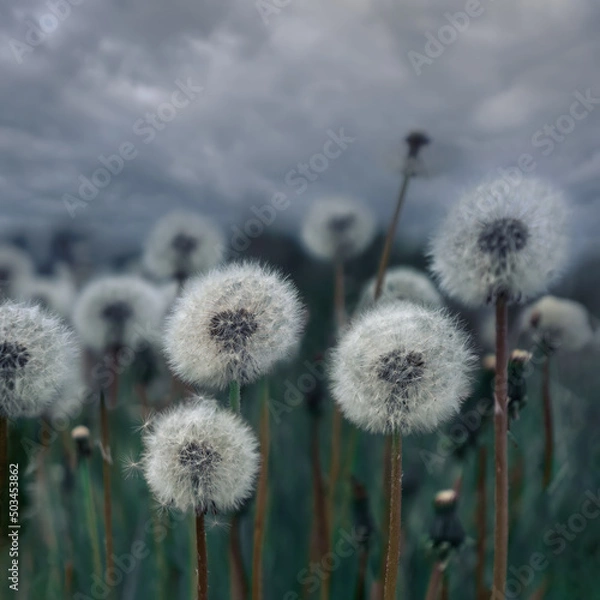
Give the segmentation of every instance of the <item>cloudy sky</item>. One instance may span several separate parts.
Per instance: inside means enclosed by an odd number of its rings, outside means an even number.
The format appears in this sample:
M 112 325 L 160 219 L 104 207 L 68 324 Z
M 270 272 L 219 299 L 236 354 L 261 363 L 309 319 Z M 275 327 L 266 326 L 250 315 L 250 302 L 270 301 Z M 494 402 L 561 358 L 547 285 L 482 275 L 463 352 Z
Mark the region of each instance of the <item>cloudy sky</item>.
M 434 140 L 424 153 L 428 175 L 411 185 L 403 223 L 404 235 L 417 239 L 428 234 L 465 187 L 520 164 L 565 188 L 576 206 L 579 249 L 590 248 L 600 225 L 600 77 L 600 9 L 596 0 L 327 0 L 3 0 L 0 9 L 0 128 L 1 231 L 48 229 L 50 223 L 72 223 L 96 230 L 100 236 L 132 243 L 149 228 L 157 216 L 176 206 L 194 207 L 221 218 L 228 228 L 251 217 L 250 207 L 269 203 L 276 192 L 284 193 L 290 207 L 278 212 L 276 226 L 293 227 L 305 206 L 322 194 L 343 193 L 366 199 L 384 222 L 397 193 L 403 136 L 413 127 L 425 129 Z

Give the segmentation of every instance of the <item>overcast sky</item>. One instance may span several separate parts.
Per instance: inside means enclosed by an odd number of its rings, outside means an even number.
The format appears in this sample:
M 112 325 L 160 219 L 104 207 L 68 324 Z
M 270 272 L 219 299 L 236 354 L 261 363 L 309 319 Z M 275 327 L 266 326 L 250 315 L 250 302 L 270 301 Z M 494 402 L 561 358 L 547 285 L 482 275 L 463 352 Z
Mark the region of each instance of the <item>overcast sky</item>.
M 428 176 L 411 184 L 403 224 L 404 234 L 417 239 L 428 234 L 463 189 L 520 161 L 535 174 L 566 188 L 576 207 L 578 248 L 591 244 L 600 226 L 600 74 L 600 11 L 597 0 L 469 0 L 465 1 L 381 0 L 69 0 L 3 0 L 0 9 L 0 147 L 3 232 L 23 224 L 35 230 L 53 223 L 73 223 L 98 230 L 101 235 L 129 243 L 148 229 L 157 216 L 176 206 L 193 206 L 222 218 L 227 227 L 250 217 L 249 206 L 269 203 L 275 192 L 284 193 L 291 206 L 279 214 L 275 225 L 293 227 L 302 208 L 322 194 L 343 193 L 365 199 L 376 209 L 383 224 L 399 187 L 398 163 L 403 149 L 402 137 L 413 127 L 425 129 L 434 140 L 424 153 Z M 80 197 L 81 181 L 94 179 L 103 187 L 93 199 Z M 308 184 L 302 184 L 299 163 L 309 165 Z M 107 163 L 116 174 L 105 171 L 100 158 L 122 153 Z

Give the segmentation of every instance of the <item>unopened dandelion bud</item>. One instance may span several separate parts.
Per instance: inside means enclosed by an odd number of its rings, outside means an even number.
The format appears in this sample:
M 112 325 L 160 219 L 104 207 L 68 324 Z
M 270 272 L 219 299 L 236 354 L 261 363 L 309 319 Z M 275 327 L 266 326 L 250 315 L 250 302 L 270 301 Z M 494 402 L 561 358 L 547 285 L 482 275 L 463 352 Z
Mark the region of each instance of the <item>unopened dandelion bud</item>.
M 90 441 L 90 431 L 86 426 L 80 425 L 74 428 L 71 432 L 71 436 L 75 443 L 78 456 L 81 458 L 85 458 L 91 456 L 92 452 Z
M 460 548 L 465 539 L 465 533 L 457 514 L 457 508 L 458 496 L 455 490 L 444 490 L 437 493 L 434 499 L 434 519 L 430 528 L 429 535 L 430 541 L 436 556 L 437 560 L 443 563 L 448 559 L 452 551 Z

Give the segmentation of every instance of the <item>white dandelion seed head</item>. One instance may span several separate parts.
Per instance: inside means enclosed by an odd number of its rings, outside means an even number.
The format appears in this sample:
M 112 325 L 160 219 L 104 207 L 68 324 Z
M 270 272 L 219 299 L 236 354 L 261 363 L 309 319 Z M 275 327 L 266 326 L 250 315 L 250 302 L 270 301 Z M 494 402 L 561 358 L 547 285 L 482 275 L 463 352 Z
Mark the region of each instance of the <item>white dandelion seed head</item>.
M 70 380 L 73 371 L 79 364 L 79 350 L 75 341 L 75 337 L 59 318 L 49 314 L 40 307 L 7 301 L 0 305 L 0 413 L 11 418 L 39 416 L 45 409 L 49 407 Z
M 328 260 L 346 260 L 359 255 L 367 248 L 374 238 L 376 231 L 376 224 L 372 213 L 365 205 L 355 200 L 344 197 L 330 197 L 316 200 L 310 208 L 303 223 L 301 234 L 304 244 L 310 253 L 318 258 Z
M 343 336 L 333 355 L 331 374 L 333 396 L 345 416 L 358 427 L 377 433 L 432 431 L 456 413 L 469 391 L 469 373 L 474 363 L 474 357 L 469 347 L 467 335 L 458 328 L 456 321 L 443 310 L 433 309 L 406 302 L 378 307 L 361 315 Z
M 160 278 L 172 278 L 183 280 L 192 275 L 208 271 L 223 261 L 225 253 L 225 242 L 223 233 L 217 224 L 193 212 L 175 211 L 161 218 L 151 232 L 146 243 L 144 257 L 144 266 L 154 276 Z
M 60 277 L 32 277 L 25 280 L 20 288 L 19 297 L 23 300 L 38 304 L 57 314 L 66 319 L 71 316 L 76 296 L 76 290 L 72 280 Z
M 429 277 L 424 273 L 416 269 L 408 267 L 396 267 L 387 270 L 382 289 L 381 295 L 377 302 L 378 305 L 386 304 L 401 301 L 408 301 L 431 307 L 443 307 L 442 297 Z M 363 291 L 358 306 L 358 310 L 364 310 L 372 307 L 375 303 L 374 298 L 377 278 L 375 276 L 367 285 Z
M 82 291 L 76 302 L 73 318 L 74 325 L 84 343 L 93 350 L 104 351 L 112 347 L 127 347 L 135 350 L 148 343 L 156 343 L 164 308 L 163 301 L 154 286 L 135 276 L 120 275 L 118 276 L 105 276 L 92 281 Z
M 246 385 L 269 372 L 277 362 L 288 357 L 296 350 L 304 323 L 304 311 L 295 286 L 275 271 L 255 263 L 232 263 L 209 273 L 189 280 L 167 319 L 165 338 L 165 350 L 172 369 L 184 380 L 191 383 L 217 388 L 225 388 L 232 380 Z
M 538 179 L 527 179 L 515 187 L 500 179 L 481 185 L 464 196 L 450 213 L 431 245 L 432 268 L 444 290 L 467 305 L 476 306 L 493 303 L 501 293 L 511 302 L 520 302 L 543 292 L 564 268 L 567 257 L 567 211 L 565 199 L 561 191 Z
M 252 494 L 259 467 L 258 443 L 251 429 L 238 415 L 219 407 L 216 401 L 198 396 L 164 413 L 158 415 L 149 431 L 144 434 L 144 452 L 141 466 L 148 485 L 160 504 L 186 512 L 190 510 L 227 512 L 237 508 Z
M 577 352 L 593 341 L 594 332 L 589 314 L 585 307 L 578 302 L 553 296 L 547 295 L 525 309 L 520 318 L 520 332 L 532 338 L 534 342 L 541 343 L 547 348 L 567 352 Z
M 0 245 L 0 300 L 4 298 L 10 298 L 15 299 L 20 293 L 22 285 L 33 275 L 34 270 L 33 263 L 28 254 L 16 247 L 9 245 Z

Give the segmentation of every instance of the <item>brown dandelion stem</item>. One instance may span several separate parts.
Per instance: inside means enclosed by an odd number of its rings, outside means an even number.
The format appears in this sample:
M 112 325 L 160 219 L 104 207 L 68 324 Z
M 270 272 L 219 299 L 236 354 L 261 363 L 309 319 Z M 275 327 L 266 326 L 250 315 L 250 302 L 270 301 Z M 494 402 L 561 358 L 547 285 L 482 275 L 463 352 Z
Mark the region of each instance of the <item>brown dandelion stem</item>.
M 196 531 L 196 549 L 197 571 L 197 600 L 208 600 L 208 565 L 206 541 L 205 522 L 205 517 L 203 512 L 199 511 L 196 515 L 195 521 Z
M 355 596 L 355 600 L 364 600 L 365 596 L 366 584 L 366 580 L 368 561 L 368 550 L 365 548 L 361 548 L 359 556 L 359 562 L 358 569 L 357 582 Z
M 320 449 L 318 425 L 319 421 L 315 416 L 311 419 L 310 446 L 311 460 L 312 470 L 313 496 L 314 510 L 313 517 L 316 527 L 316 542 L 318 550 L 317 555 L 319 559 L 326 555 L 328 549 L 329 531 L 327 515 L 327 509 L 325 489 L 323 481 L 320 457 Z
M 383 514 L 382 523 L 389 523 L 390 511 L 391 474 L 392 452 L 392 436 L 386 436 L 385 440 L 383 462 Z M 388 531 L 387 527 L 382 527 L 382 534 L 383 537 L 382 542 L 383 554 L 380 569 L 380 580 L 383 581 L 385 577 L 385 572 L 387 563 L 388 543 Z
M 102 466 L 103 478 L 104 512 L 105 545 L 106 559 L 106 567 L 107 571 L 114 571 L 113 552 L 112 511 L 111 480 L 111 463 L 110 444 L 108 412 L 104 395 L 101 391 L 100 402 L 100 418 L 101 432 L 102 454 L 103 461 Z
M 344 261 L 340 259 L 336 259 L 334 269 L 335 269 L 334 296 L 334 309 L 336 325 L 338 334 L 343 330 L 346 321 L 345 306 L 345 286 L 344 265 Z
M 553 448 L 554 444 L 553 427 L 553 420 L 550 389 L 550 357 L 547 357 L 543 365 L 542 384 L 543 407 L 545 440 L 544 445 L 544 461 L 543 484 L 543 489 L 546 490 L 551 482 L 553 466 Z
M 229 387 L 229 399 L 231 410 L 238 415 L 241 411 L 241 391 L 239 382 L 235 381 L 231 381 Z
M 8 420 L 6 416 L 0 415 L 0 509 L 2 513 L 0 516 L 0 546 L 7 540 L 8 530 L 8 441 Z
M 409 182 L 411 176 L 409 172 L 405 172 L 395 209 L 387 233 L 378 269 L 374 298 L 376 300 L 380 297 L 383 287 L 386 271 L 390 260 L 391 252 L 402 207 L 404 203 Z
M 425 600 L 438 600 L 441 590 L 444 570 L 442 565 L 438 560 L 433 566 L 425 598 Z
M 507 330 L 508 321 L 507 300 L 504 295 L 500 295 L 496 303 L 496 358 L 494 431 L 495 435 L 495 518 L 494 541 L 494 557 L 492 599 L 499 595 L 504 596 L 506 583 L 508 554 L 508 464 L 507 456 L 508 452 L 507 443 L 508 417 L 507 402 L 508 370 L 508 351 Z
M 476 591 L 476 600 L 483 600 L 486 594 L 486 590 L 484 581 L 485 575 L 486 532 L 487 499 L 486 482 L 487 448 L 483 445 L 479 450 L 478 455 L 477 472 L 476 509 L 476 527 L 477 531 L 476 548 L 476 554 L 477 558 L 475 575 Z
M 252 600 L 262 600 L 263 596 L 262 583 L 262 562 L 268 495 L 268 473 L 270 446 L 269 397 L 269 389 L 268 380 L 264 379 L 262 388 L 262 406 L 260 426 L 261 467 L 257 490 L 253 545 L 252 588 Z
M 401 489 L 402 467 L 402 440 L 400 432 L 393 433 L 391 463 L 390 492 L 389 526 L 388 531 L 388 546 L 384 588 L 383 600 L 395 600 L 400 556 L 401 518 Z

